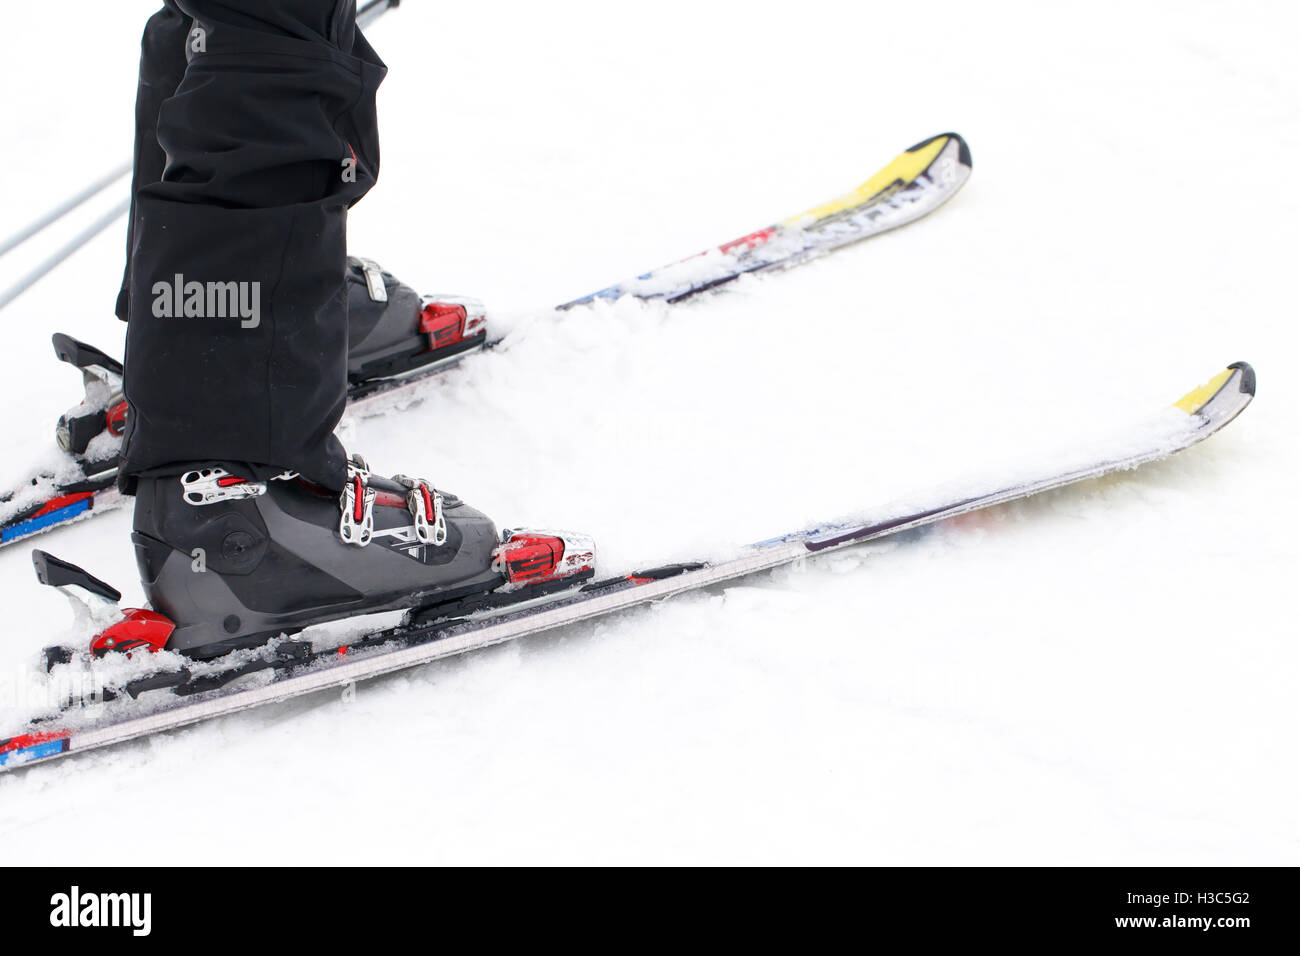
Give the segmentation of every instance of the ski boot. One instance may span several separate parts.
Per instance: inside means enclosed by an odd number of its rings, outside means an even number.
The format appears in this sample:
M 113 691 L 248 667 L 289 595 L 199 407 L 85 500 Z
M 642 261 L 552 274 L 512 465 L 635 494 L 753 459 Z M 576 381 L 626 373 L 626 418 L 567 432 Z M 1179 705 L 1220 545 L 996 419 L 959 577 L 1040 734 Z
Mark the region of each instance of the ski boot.
M 432 371 L 453 363 L 466 354 L 483 347 L 486 340 L 486 315 L 483 303 L 473 298 L 454 296 L 421 296 L 369 259 L 349 258 L 347 277 L 349 301 L 349 347 L 348 364 L 349 398 L 356 398 L 387 383 Z
M 348 367 L 349 398 L 355 398 L 400 379 L 427 373 L 453 363 L 465 355 L 484 346 L 486 339 L 486 314 L 481 301 L 458 296 L 422 296 L 368 259 L 349 258 L 346 276 L 349 313 L 349 344 Z M 83 371 L 84 401 L 60 417 L 55 430 L 58 446 L 76 458 L 88 480 L 100 477 L 113 481 L 126 423 L 127 406 L 122 393 L 123 365 L 103 352 L 60 332 L 52 337 L 57 358 Z
M 407 378 L 428 374 L 484 346 L 487 338 L 484 306 L 475 299 L 452 296 L 421 296 L 368 259 L 348 259 L 346 279 L 349 308 L 348 398 L 357 398 Z M 114 486 L 128 411 L 122 388 L 123 365 L 105 353 L 62 333 L 52 336 L 57 357 L 82 371 L 86 398 L 59 419 L 56 429 L 57 444 L 74 459 L 56 470 L 42 471 L 12 493 L 0 495 L 0 545 L 81 518 Z
M 170 650 L 198 660 L 210 660 L 319 623 L 383 611 L 406 610 L 421 623 L 512 605 L 579 584 L 594 575 L 594 547 L 588 537 L 560 532 L 509 532 L 499 536 L 492 521 L 454 495 L 435 489 L 426 481 L 399 475 L 389 480 L 373 475 L 359 456 L 353 456 L 342 495 L 329 492 L 288 473 L 260 476 L 246 466 L 215 462 L 176 475 L 140 478 L 136 495 L 133 539 L 141 580 L 152 610 L 117 609 L 118 592 L 72 565 L 36 551 L 38 577 L 75 597 L 96 630 L 89 651 L 100 658 L 111 651 Z M 48 665 L 69 658 L 47 652 Z

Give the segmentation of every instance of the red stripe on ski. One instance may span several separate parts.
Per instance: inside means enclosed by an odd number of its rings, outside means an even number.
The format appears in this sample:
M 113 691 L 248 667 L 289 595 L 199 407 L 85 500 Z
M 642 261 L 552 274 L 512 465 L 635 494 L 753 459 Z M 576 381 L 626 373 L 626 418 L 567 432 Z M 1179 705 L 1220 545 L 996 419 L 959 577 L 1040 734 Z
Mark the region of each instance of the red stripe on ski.
M 94 497 L 94 492 L 81 492 L 56 497 L 49 500 L 30 517 L 34 518 L 43 516 L 60 509 Z
M 0 743 L 0 753 L 5 753 L 69 737 L 69 732 L 58 731 L 27 734 L 14 737 Z
M 718 249 L 724 254 L 729 253 L 741 247 L 751 250 L 768 242 L 776 233 L 776 227 L 767 227 L 721 245 Z

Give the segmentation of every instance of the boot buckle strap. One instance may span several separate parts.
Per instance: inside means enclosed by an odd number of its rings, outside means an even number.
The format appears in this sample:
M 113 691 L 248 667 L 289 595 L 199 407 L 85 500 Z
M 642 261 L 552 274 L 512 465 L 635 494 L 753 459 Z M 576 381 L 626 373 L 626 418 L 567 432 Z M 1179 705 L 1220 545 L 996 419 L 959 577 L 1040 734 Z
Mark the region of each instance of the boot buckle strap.
M 189 505 L 202 506 L 224 501 L 238 500 L 264 495 L 268 489 L 266 483 L 231 474 L 221 467 L 211 467 L 187 471 L 181 475 L 182 500 Z
M 346 483 L 340 497 L 341 514 L 339 532 L 344 543 L 362 547 L 368 545 L 373 535 L 374 523 L 373 513 L 376 491 L 369 484 L 370 471 L 349 461 Z
M 350 261 L 354 263 L 362 269 L 370 299 L 375 302 L 388 302 L 388 295 L 382 273 L 382 269 L 376 261 L 372 259 L 356 257 L 350 257 Z
M 393 479 L 408 488 L 407 505 L 411 513 L 416 537 L 422 543 L 438 547 L 445 544 L 448 535 L 442 497 L 425 479 L 416 479 L 403 475 L 396 475 Z

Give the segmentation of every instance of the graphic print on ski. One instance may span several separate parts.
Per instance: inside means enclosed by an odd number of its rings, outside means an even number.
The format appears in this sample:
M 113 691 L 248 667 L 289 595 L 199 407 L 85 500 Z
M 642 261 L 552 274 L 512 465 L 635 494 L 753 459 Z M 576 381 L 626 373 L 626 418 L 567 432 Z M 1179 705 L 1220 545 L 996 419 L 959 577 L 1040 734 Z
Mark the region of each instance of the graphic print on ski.
M 321 646 L 287 641 L 259 661 L 241 662 L 233 677 L 269 670 L 273 678 L 259 687 L 224 690 L 207 675 L 193 675 L 185 671 L 163 671 L 137 684 L 142 706 L 146 693 L 163 696 L 157 708 L 142 714 L 138 710 L 115 717 L 106 713 L 73 727 L 67 710 L 33 721 L 16 735 L 0 741 L 0 769 L 24 766 L 157 733 L 201 721 L 351 683 L 586 620 L 687 591 L 717 585 L 812 556 L 895 535 L 967 513 L 1164 458 L 1188 448 L 1221 430 L 1250 404 L 1256 389 L 1255 373 L 1247 363 L 1234 363 L 1138 428 L 1123 428 L 1101 445 L 1072 453 L 1076 459 L 1015 481 L 904 513 L 814 527 L 781 535 L 740 550 L 727 560 L 675 564 L 579 585 L 512 611 L 506 598 L 492 617 L 466 618 L 467 608 L 448 608 L 446 615 L 417 615 L 400 626 L 371 632 L 339 645 L 327 641 Z M 53 585 L 75 580 L 110 603 L 118 592 L 80 569 L 54 559 Z M 130 687 L 111 690 L 132 696 Z M 292 654 L 281 650 L 286 644 L 296 646 Z M 50 567 L 48 555 L 37 564 Z
M 626 296 L 674 303 L 721 288 L 741 276 L 790 268 L 917 220 L 942 205 L 967 181 L 973 164 L 965 139 L 955 133 L 944 133 L 911 146 L 856 189 L 796 215 L 700 253 L 556 307 L 557 312 L 599 300 L 609 301 Z M 114 488 L 125 411 L 113 392 L 120 389 L 121 364 L 99 350 L 61 334 L 54 337 L 57 356 L 83 371 L 87 398 L 73 428 L 93 431 L 92 437 L 63 446 L 81 451 L 63 454 L 58 467 L 43 470 L 0 498 L 0 547 L 119 506 L 124 501 Z M 456 307 L 455 297 L 430 296 L 433 304 L 452 303 L 426 320 L 429 348 L 411 368 L 387 369 L 377 364 L 364 370 L 367 376 L 350 375 L 350 407 L 357 408 L 369 397 L 401 388 L 418 388 L 420 381 L 486 346 L 498 345 Z M 356 260 L 378 270 L 371 260 Z

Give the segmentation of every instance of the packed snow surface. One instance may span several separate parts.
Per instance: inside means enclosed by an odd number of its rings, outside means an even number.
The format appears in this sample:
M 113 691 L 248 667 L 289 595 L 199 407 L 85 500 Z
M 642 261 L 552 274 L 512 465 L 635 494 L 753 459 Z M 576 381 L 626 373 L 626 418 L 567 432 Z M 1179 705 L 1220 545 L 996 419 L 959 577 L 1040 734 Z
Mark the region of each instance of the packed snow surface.
M 1285 864 L 1300 863 L 1296 616 L 1297 351 L 1294 260 L 1300 241 L 1300 188 L 1288 162 L 1300 147 L 1300 68 L 1290 49 L 1298 15 L 1290 4 L 1093 4 L 1084 18 L 1026 2 L 990 9 L 942 0 L 910 12 L 906 30 L 872 5 L 662 1 L 651 10 L 576 0 L 478 5 L 409 0 L 369 31 L 391 71 L 380 93 L 383 175 L 352 215 L 350 245 L 421 289 L 483 297 L 510 347 L 463 363 L 406 410 L 349 422 L 343 434 L 380 471 L 425 475 L 511 526 L 566 526 L 594 534 L 609 569 L 710 556 L 819 521 L 928 503 L 937 495 L 1068 461 L 1091 442 L 1150 416 L 1236 359 L 1252 361 L 1261 381 L 1258 401 L 1222 434 L 1174 459 L 886 542 L 363 685 L 352 700 L 321 695 L 0 778 L 0 837 L 5 863 L 714 862 Z M 34 3 L 7 12 L 24 43 L 8 52 L 6 235 L 129 154 L 138 36 L 151 2 L 78 3 L 77 36 L 95 45 L 95 75 L 48 68 L 70 20 Z M 548 307 L 776 221 L 855 186 L 905 146 L 951 128 L 969 139 L 976 169 L 961 194 L 922 222 L 815 263 L 679 307 L 627 302 L 553 315 Z M 48 457 L 54 418 L 80 394 L 76 373 L 55 363 L 48 336 L 61 330 L 118 353 L 124 329 L 112 316 L 124 239 L 115 227 L 6 309 L 6 480 Z M 7 620 L 0 649 L 0 717 L 11 730 L 40 647 L 62 637 L 71 618 L 60 595 L 36 585 L 25 545 L 0 551 Z M 129 507 L 38 540 L 140 600 L 129 540 Z M 4 287 L 77 230 L 69 223 L 0 260 Z

